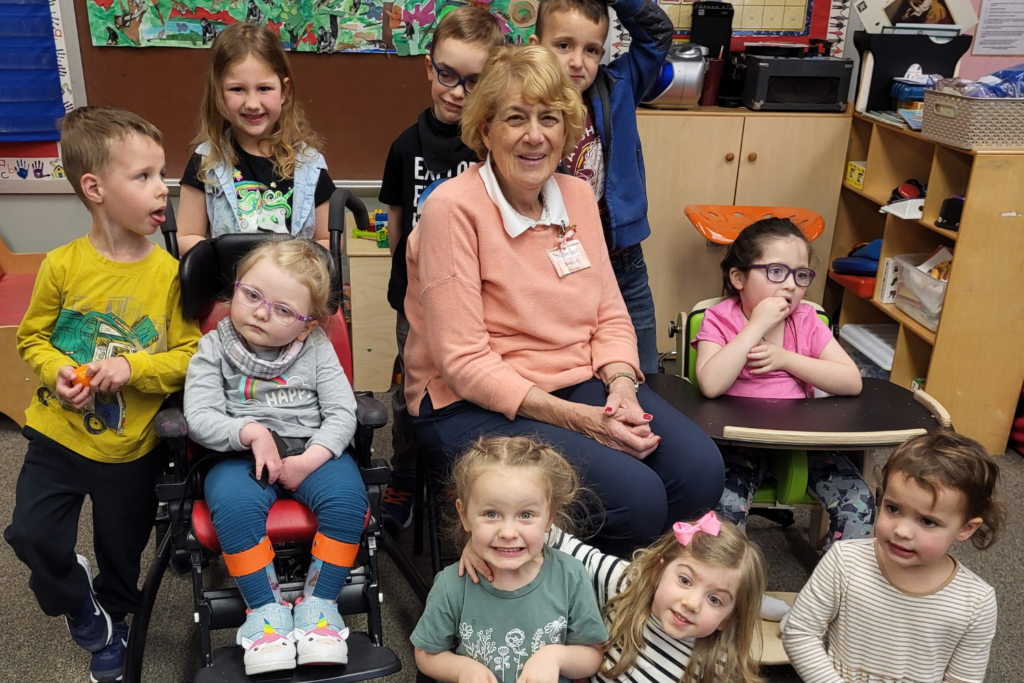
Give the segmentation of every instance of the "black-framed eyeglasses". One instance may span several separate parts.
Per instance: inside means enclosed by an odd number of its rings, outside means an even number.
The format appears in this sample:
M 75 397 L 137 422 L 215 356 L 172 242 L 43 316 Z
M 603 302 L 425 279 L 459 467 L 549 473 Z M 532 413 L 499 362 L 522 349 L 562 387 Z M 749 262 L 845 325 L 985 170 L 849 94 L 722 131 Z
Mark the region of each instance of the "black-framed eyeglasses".
M 800 268 L 792 269 L 784 264 L 774 263 L 769 264 L 748 265 L 748 269 L 760 269 L 765 271 L 765 275 L 769 282 L 777 284 L 783 284 L 792 272 L 794 281 L 797 287 L 805 288 L 810 286 L 814 279 L 816 274 L 814 270 L 809 268 Z
M 461 85 L 466 94 L 470 94 L 477 83 L 478 76 L 472 76 L 464 78 L 454 71 L 442 68 L 435 67 L 434 68 L 436 75 L 437 81 L 442 85 L 449 88 L 455 88 Z
M 263 305 L 267 305 L 272 319 L 282 325 L 289 326 L 297 322 L 307 322 L 313 320 L 313 316 L 302 316 L 289 306 L 285 304 L 267 301 L 259 290 L 239 282 L 235 282 L 236 297 L 240 303 L 251 308 L 258 308 Z

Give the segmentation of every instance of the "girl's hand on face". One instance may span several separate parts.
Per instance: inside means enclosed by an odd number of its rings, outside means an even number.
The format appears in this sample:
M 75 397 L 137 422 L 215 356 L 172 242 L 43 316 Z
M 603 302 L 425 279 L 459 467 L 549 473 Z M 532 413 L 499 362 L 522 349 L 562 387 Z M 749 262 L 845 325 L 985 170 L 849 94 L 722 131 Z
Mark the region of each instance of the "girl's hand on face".
M 547 645 L 531 656 L 524 666 L 521 674 L 515 683 L 557 683 L 560 675 L 561 665 L 560 657 L 562 653 L 562 645 Z
M 787 317 L 789 312 L 789 302 L 783 297 L 776 296 L 766 298 L 756 305 L 750 315 L 750 323 L 759 326 L 764 330 L 761 334 L 765 333 Z
M 488 581 L 493 582 L 493 574 L 489 566 L 475 551 L 470 543 L 466 543 L 459 564 L 459 578 L 468 575 L 474 584 L 479 584 L 479 575 L 484 576 Z
M 777 370 L 786 371 L 790 352 L 775 344 L 764 342 L 751 349 L 747 356 L 747 366 L 751 368 L 750 375 L 762 375 Z

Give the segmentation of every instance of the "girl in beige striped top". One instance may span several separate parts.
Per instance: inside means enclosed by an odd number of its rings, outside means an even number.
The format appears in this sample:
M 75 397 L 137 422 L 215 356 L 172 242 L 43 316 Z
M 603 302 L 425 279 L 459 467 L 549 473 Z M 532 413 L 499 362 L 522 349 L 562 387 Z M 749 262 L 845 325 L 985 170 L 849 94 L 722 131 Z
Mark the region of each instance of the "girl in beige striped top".
M 805 683 L 982 683 L 996 626 L 996 600 L 992 587 L 947 554 L 953 542 L 970 540 L 981 550 L 992 544 L 1003 517 L 1003 504 L 993 496 L 999 470 L 979 443 L 956 434 L 944 433 L 911 438 L 896 450 L 884 468 L 881 500 L 874 538 L 840 541 L 826 554 L 799 595 L 783 629 L 783 642 L 793 665 Z

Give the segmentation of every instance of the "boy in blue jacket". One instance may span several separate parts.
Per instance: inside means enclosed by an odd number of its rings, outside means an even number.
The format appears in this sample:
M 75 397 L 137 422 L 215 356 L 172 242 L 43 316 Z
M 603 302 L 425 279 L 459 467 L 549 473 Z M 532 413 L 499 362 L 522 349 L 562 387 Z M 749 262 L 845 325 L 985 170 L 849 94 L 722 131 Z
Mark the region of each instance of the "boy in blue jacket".
M 587 109 L 586 133 L 573 152 L 563 160 L 561 170 L 589 181 L 594 189 L 615 274 L 637 334 L 641 369 L 646 375 L 658 372 L 655 313 L 641 243 L 650 233 L 644 164 L 636 118 L 636 108 L 656 77 L 672 43 L 673 26 L 668 16 L 651 0 L 541 0 L 532 43 L 544 45 L 556 55 L 583 96 Z M 600 64 L 609 27 L 609 4 L 632 38 L 628 52 L 605 67 Z

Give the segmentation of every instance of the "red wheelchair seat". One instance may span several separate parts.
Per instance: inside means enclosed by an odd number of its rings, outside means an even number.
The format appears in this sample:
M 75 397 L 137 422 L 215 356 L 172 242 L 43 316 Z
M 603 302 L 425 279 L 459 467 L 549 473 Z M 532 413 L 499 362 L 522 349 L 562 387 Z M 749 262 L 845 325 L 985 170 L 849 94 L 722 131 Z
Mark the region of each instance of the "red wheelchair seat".
M 317 519 L 314 513 L 296 500 L 286 498 L 275 501 L 271 507 L 267 522 L 267 534 L 272 544 L 291 543 L 312 541 L 318 529 Z M 204 547 L 213 552 L 221 552 L 219 540 L 211 518 L 210 512 L 205 500 L 196 500 L 192 512 L 192 522 L 195 536 Z

